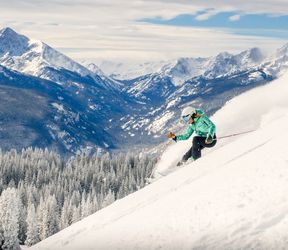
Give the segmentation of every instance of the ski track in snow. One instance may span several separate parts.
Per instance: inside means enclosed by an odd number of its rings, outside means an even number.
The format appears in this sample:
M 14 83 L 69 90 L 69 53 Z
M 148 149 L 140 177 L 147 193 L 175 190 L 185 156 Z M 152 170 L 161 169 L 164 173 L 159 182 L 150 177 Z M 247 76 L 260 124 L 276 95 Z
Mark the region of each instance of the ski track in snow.
M 144 188 L 122 199 L 32 247 L 31 249 L 51 250 L 98 249 L 104 250 L 125 249 L 140 249 L 144 250 L 161 249 L 182 250 L 187 249 L 209 249 L 217 250 L 252 249 L 256 250 L 287 249 L 288 241 L 288 143 L 288 134 L 287 130 L 288 118 L 288 73 L 282 79 L 263 87 L 251 91 L 235 99 L 212 118 L 218 126 L 225 128 L 225 134 L 238 130 L 257 129 L 254 132 L 227 140 L 219 141 L 218 145 L 212 150 L 207 150 L 205 156 L 198 160 L 178 169 L 165 177 L 161 178 Z M 160 160 L 157 171 L 163 173 L 168 170 L 179 157 L 179 152 L 185 151 L 191 142 L 170 144 Z M 263 99 L 268 94 L 273 95 L 273 99 Z M 223 132 L 219 129 L 219 135 Z

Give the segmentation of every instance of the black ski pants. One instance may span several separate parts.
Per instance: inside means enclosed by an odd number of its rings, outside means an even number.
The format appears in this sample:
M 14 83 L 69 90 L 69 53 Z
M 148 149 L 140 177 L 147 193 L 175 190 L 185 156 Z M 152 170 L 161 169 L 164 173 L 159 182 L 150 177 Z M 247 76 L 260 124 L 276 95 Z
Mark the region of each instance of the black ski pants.
M 206 138 L 205 137 L 195 136 L 193 139 L 192 147 L 186 152 L 182 159 L 183 162 L 187 161 L 191 156 L 195 160 L 201 157 L 201 150 L 205 148 L 210 148 L 216 145 L 217 141 L 216 139 L 216 135 L 214 135 L 214 139 L 212 143 L 208 144 L 205 143 Z

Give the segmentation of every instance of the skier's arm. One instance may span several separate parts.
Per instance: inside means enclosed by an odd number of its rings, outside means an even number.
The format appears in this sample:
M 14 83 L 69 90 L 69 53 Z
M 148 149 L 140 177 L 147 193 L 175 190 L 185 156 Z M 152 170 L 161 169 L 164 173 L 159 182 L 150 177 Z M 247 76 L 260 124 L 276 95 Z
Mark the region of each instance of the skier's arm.
M 213 138 L 215 133 L 216 127 L 215 125 L 208 117 L 204 116 L 203 118 L 203 122 L 207 125 L 209 129 L 208 130 L 208 135 L 209 135 Z
M 178 134 L 175 138 L 176 141 L 185 140 L 189 139 L 192 134 L 193 134 L 194 130 L 192 127 L 193 126 L 189 126 L 185 134 L 179 135 Z

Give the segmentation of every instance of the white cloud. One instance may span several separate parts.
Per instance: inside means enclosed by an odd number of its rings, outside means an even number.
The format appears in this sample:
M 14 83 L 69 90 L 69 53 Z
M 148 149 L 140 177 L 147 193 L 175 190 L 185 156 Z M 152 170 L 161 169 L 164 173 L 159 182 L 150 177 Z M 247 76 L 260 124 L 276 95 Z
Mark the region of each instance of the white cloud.
M 207 20 L 211 17 L 219 13 L 218 11 L 214 10 L 211 10 L 207 11 L 204 13 L 196 16 L 195 19 L 199 21 L 202 21 Z
M 217 0 L 207 3 L 206 1 L 198 0 L 191 1 L 185 0 L 112 0 L 104 2 L 103 0 L 51 0 L 47 1 L 31 0 L 11 0 L 0 2 L 1 27 L 10 26 L 18 31 L 34 38 L 44 41 L 54 47 L 58 47 L 69 55 L 75 58 L 101 58 L 119 60 L 140 58 L 140 60 L 153 59 L 163 59 L 181 56 L 202 56 L 213 55 L 223 50 L 234 51 L 239 51 L 248 47 L 261 46 L 269 48 L 278 46 L 285 42 L 269 38 L 246 37 L 232 34 L 227 30 L 203 29 L 160 26 L 141 23 L 137 21 L 146 18 L 159 17 L 165 19 L 169 19 L 182 14 L 188 14 L 197 15 L 198 11 L 208 10 L 197 18 L 203 20 L 222 11 L 235 11 L 243 13 L 266 12 L 277 14 L 288 13 L 288 6 L 287 1 L 275 0 L 276 1 L 258 0 L 247 2 L 236 0 Z
M 134 28 L 133 36 L 122 34 L 121 31 L 108 39 L 98 44 L 98 49 L 93 51 L 84 49 L 83 47 L 69 52 L 72 57 L 93 59 L 94 58 L 108 59 L 118 61 L 129 60 L 133 60 L 137 59 L 142 61 L 164 59 L 168 59 L 180 57 L 196 57 L 211 56 L 223 51 L 228 51 L 232 53 L 236 53 L 248 48 L 259 46 L 271 50 L 284 44 L 284 41 L 276 41 L 270 38 L 259 38 L 252 36 L 242 36 L 229 33 L 227 30 L 220 30 L 206 29 L 187 27 L 177 27 L 139 24 L 138 24 Z
M 234 15 L 229 17 L 229 20 L 232 21 L 236 21 L 240 20 L 241 16 L 238 14 L 239 15 Z
M 237 11 L 245 13 L 272 13 L 282 15 L 287 15 L 288 11 L 288 7 L 287 0 L 255 0 L 251 1 L 235 0 L 217 0 L 209 1 L 197 0 L 193 0 L 193 2 L 189 0 L 157 0 L 166 3 L 174 3 L 190 5 L 193 4 L 193 5 L 203 9 L 214 9 L 219 11 Z M 146 1 L 151 3 L 155 0 L 146 0 Z

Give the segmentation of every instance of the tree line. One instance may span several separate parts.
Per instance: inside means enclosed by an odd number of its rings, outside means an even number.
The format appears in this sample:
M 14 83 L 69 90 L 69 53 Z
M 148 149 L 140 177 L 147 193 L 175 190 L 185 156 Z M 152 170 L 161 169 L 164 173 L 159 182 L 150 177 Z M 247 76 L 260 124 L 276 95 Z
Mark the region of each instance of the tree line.
M 147 179 L 155 166 L 156 160 L 141 152 L 137 153 L 133 152 L 113 154 L 114 155 L 96 153 L 91 156 L 81 154 L 65 160 L 57 153 L 47 150 L 28 148 L 19 153 L 15 150 L 4 152 L 0 151 L 0 249 L 19 249 L 19 244 L 25 244 L 30 246 L 52 235 L 70 225 L 123 197 L 145 186 Z

